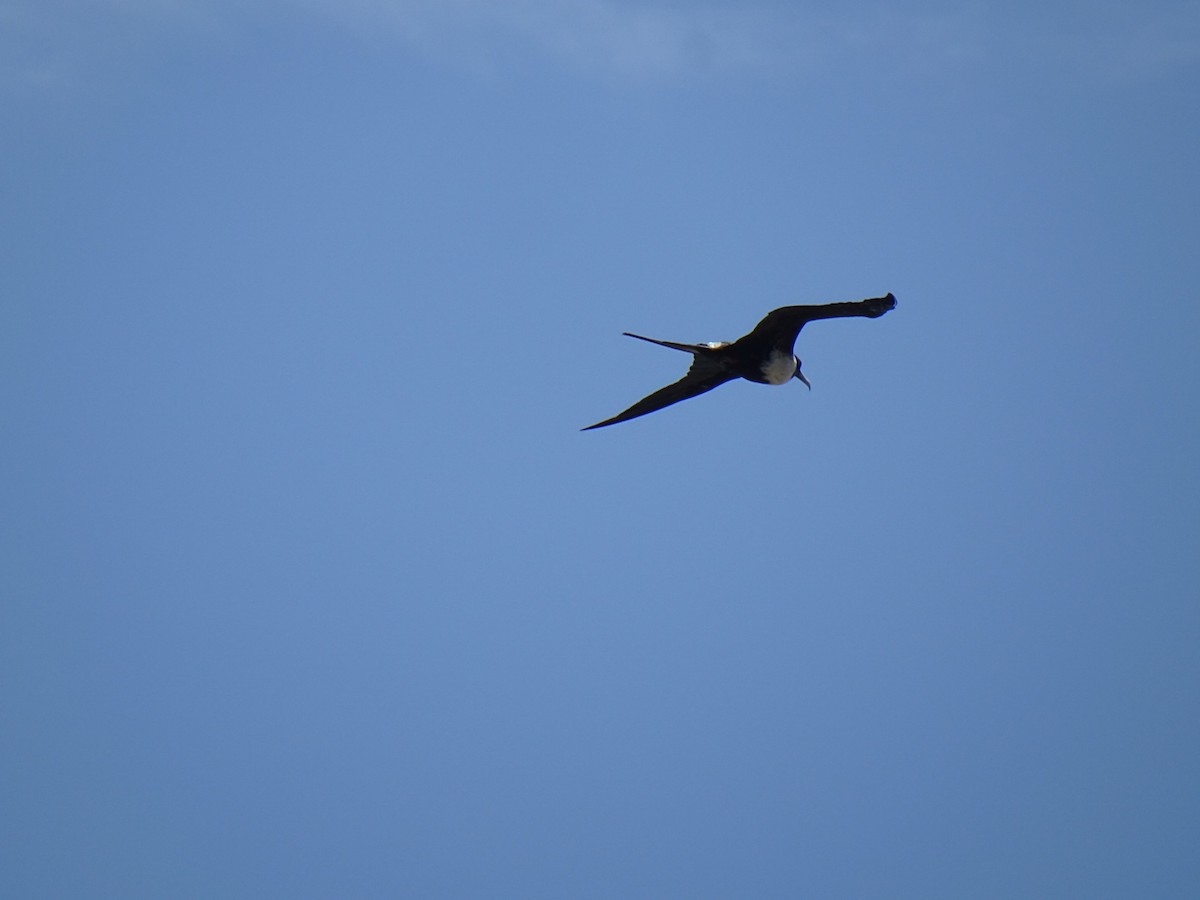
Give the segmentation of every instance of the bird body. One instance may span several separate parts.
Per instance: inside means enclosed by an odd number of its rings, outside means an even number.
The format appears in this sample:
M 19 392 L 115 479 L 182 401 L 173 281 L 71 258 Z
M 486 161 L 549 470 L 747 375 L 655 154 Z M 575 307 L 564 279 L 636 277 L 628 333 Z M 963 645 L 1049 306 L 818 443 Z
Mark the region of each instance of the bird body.
M 626 332 L 627 336 L 693 354 L 692 365 L 682 379 L 649 395 L 618 415 L 581 429 L 591 430 L 635 418 L 706 392 L 730 380 L 741 378 L 762 384 L 783 385 L 795 377 L 811 387 L 801 368 L 801 362 L 794 352 L 794 345 L 800 331 L 807 322 L 819 319 L 841 317 L 878 317 L 897 306 L 894 296 L 890 293 L 882 297 L 853 302 L 781 307 L 770 312 L 746 335 L 733 342 L 715 342 L 691 344 L 660 340 Z
M 785 384 L 793 378 L 799 367 L 799 359 L 792 353 L 786 353 L 776 350 L 772 350 L 766 361 L 761 364 L 760 369 L 764 383 L 775 385 Z

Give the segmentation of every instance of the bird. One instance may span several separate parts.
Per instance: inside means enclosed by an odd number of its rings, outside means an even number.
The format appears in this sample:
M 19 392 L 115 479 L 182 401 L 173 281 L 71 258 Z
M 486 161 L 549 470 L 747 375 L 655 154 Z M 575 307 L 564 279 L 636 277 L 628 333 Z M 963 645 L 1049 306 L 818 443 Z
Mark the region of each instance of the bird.
M 627 332 L 625 336 L 693 354 L 693 362 L 683 378 L 643 398 L 619 414 L 580 429 L 584 431 L 605 427 L 645 415 L 707 392 L 726 382 L 740 377 L 753 382 L 774 385 L 786 384 L 793 378 L 800 379 L 811 391 L 811 384 L 801 370 L 801 360 L 794 354 L 794 345 L 800 331 L 808 322 L 820 319 L 842 317 L 879 317 L 896 307 L 896 298 L 889 292 L 885 296 L 850 302 L 785 306 L 772 310 L 747 334 L 732 342 L 684 343 L 661 340 Z

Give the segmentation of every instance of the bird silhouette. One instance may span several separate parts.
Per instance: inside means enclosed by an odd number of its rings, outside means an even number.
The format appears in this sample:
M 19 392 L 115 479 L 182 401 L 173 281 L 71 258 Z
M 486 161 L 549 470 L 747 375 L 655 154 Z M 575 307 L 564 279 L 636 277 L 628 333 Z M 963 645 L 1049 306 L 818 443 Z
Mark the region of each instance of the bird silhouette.
M 586 431 L 633 419 L 707 392 L 726 382 L 740 377 L 757 383 L 781 385 L 796 377 L 811 389 L 811 384 L 801 371 L 801 361 L 794 353 L 794 345 L 800 331 L 808 322 L 820 319 L 842 317 L 879 317 L 897 306 L 895 297 L 890 292 L 882 297 L 820 305 L 798 305 L 781 307 L 770 312 L 747 334 L 735 341 L 692 344 L 660 340 L 626 332 L 626 336 L 693 354 L 693 363 L 683 378 L 647 396 L 617 415 L 581 429 Z

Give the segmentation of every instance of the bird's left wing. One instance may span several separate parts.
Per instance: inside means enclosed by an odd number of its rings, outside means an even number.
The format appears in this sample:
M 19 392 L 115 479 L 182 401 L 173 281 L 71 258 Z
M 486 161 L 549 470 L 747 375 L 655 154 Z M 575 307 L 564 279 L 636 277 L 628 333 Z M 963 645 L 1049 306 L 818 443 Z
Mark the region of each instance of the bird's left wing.
M 580 430 L 590 430 L 629 420 L 658 410 L 709 391 L 735 377 L 703 356 L 698 355 L 686 375 L 681 379 L 645 397 L 618 415 L 586 427 Z

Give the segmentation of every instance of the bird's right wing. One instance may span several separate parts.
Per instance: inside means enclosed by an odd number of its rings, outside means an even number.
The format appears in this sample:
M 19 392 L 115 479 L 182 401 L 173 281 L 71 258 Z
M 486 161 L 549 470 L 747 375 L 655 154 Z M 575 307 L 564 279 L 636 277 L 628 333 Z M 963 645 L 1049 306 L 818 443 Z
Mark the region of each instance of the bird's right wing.
M 681 379 L 645 397 L 618 415 L 586 427 L 581 430 L 590 430 L 629 420 L 658 410 L 709 391 L 735 377 L 703 356 L 698 354 L 687 374 Z
M 794 344 L 799 332 L 808 322 L 820 319 L 842 317 L 878 317 L 896 307 L 895 297 L 889 292 L 886 296 L 859 301 L 812 305 L 785 306 L 771 311 L 755 327 L 752 331 L 738 340 L 737 344 L 757 346 L 770 346 L 787 353 L 793 352 Z

